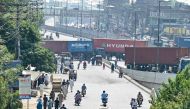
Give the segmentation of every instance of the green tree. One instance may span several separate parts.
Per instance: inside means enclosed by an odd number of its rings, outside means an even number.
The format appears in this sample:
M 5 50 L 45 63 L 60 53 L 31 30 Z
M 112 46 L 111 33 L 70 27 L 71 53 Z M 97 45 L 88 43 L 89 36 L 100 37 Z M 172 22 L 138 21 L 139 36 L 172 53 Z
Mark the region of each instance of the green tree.
M 49 50 L 38 45 L 33 49 L 28 49 L 24 52 L 22 56 L 23 64 L 25 66 L 29 65 L 30 64 L 35 67 L 36 67 L 36 70 L 48 72 L 54 72 L 55 70 L 55 66 L 54 62 L 55 58 L 52 52 Z
M 14 56 L 10 54 L 5 46 L 1 45 L 0 46 L 0 102 L 1 104 L 0 109 L 8 109 L 10 102 L 11 98 L 13 101 L 11 102 L 14 107 L 15 105 L 15 108 L 13 109 L 17 109 L 17 108 L 22 106 L 22 104 L 18 99 L 18 94 L 10 91 L 9 88 L 9 86 L 17 80 L 17 76 L 20 71 L 21 73 L 21 69 L 19 68 L 8 68 L 4 67 L 5 63 L 10 62 L 14 57 Z
M 5 109 L 8 103 L 8 88 L 6 80 L 2 77 L 0 75 L 0 102 L 1 104 L 0 109 Z
M 170 79 L 168 80 L 168 84 L 163 84 L 163 85 L 159 92 L 158 97 L 152 104 L 151 109 L 189 109 L 190 105 L 190 84 L 190 66 L 187 67 L 187 68 L 177 74 L 176 78 L 173 80 Z

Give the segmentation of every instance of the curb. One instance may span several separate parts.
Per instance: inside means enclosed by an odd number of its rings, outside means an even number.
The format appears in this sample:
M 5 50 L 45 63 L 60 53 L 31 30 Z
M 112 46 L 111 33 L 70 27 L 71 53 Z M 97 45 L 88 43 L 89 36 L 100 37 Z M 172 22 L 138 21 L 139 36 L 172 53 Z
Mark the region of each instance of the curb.
M 130 77 L 126 75 L 123 75 L 123 78 L 127 79 L 127 80 L 139 88 L 146 92 L 146 93 L 150 95 L 151 94 L 151 90 L 147 88 L 140 84 L 136 81 Z M 111 69 L 110 65 L 109 64 L 105 62 L 106 66 L 107 67 Z M 119 73 L 118 69 L 117 69 L 113 72 Z

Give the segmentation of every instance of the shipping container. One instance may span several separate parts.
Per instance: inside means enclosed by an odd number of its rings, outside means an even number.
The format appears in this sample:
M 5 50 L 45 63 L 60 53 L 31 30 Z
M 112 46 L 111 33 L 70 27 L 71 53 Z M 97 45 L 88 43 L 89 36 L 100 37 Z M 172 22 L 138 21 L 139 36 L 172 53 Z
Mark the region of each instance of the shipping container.
M 175 43 L 177 47 L 185 47 L 190 48 L 190 37 L 176 37 L 175 39 Z
M 165 48 L 149 47 L 126 47 L 125 49 L 126 63 L 129 64 L 133 64 L 135 61 L 135 64 L 160 64 L 173 65 L 177 65 L 181 57 L 188 56 L 189 56 L 189 49 L 187 48 Z
M 70 52 L 92 52 L 93 50 L 92 41 L 68 41 L 67 45 L 69 53 Z
M 53 52 L 57 54 L 61 54 L 63 52 L 67 52 L 68 51 L 67 48 L 67 42 L 65 41 L 43 41 L 43 42 L 42 46 L 46 48 L 51 50 Z
M 121 40 L 108 39 L 104 38 L 106 39 L 100 38 L 95 38 L 97 39 L 93 39 L 93 45 L 94 49 L 101 48 L 105 48 L 103 49 L 107 52 L 111 52 L 124 53 L 125 51 L 125 47 L 133 47 L 135 45 L 137 47 L 146 47 L 148 46 L 148 42 L 143 40 L 123 40 L 125 39 Z

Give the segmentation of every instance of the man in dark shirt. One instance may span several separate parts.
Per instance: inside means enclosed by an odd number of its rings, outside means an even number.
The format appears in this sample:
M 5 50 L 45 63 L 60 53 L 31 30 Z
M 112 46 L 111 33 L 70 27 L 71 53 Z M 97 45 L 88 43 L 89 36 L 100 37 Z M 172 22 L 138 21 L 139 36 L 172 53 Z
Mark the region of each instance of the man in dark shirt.
M 46 109 L 47 105 L 48 97 L 47 99 L 46 94 L 44 94 L 43 101 L 43 105 L 44 109 Z
M 55 109 L 58 109 L 59 107 L 59 102 L 58 98 L 56 98 L 55 103 Z

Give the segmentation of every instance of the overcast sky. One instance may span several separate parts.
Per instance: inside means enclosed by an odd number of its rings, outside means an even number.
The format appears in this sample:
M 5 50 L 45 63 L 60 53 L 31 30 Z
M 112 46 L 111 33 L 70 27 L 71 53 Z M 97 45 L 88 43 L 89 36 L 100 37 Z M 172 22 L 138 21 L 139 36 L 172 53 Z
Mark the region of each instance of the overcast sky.
M 100 1 L 104 1 L 102 0 L 83 0 L 86 1 L 92 1 L 94 5 L 95 4 L 96 4 Z M 190 0 L 178 0 L 176 1 L 188 3 L 190 6 Z M 69 0 L 69 2 L 77 2 L 81 0 L 79 0 Z M 58 1 L 67 1 L 65 0 L 55 0 Z M 45 0 L 48 1 L 50 0 Z
M 176 1 L 184 2 L 190 4 L 190 0 L 178 0 Z

